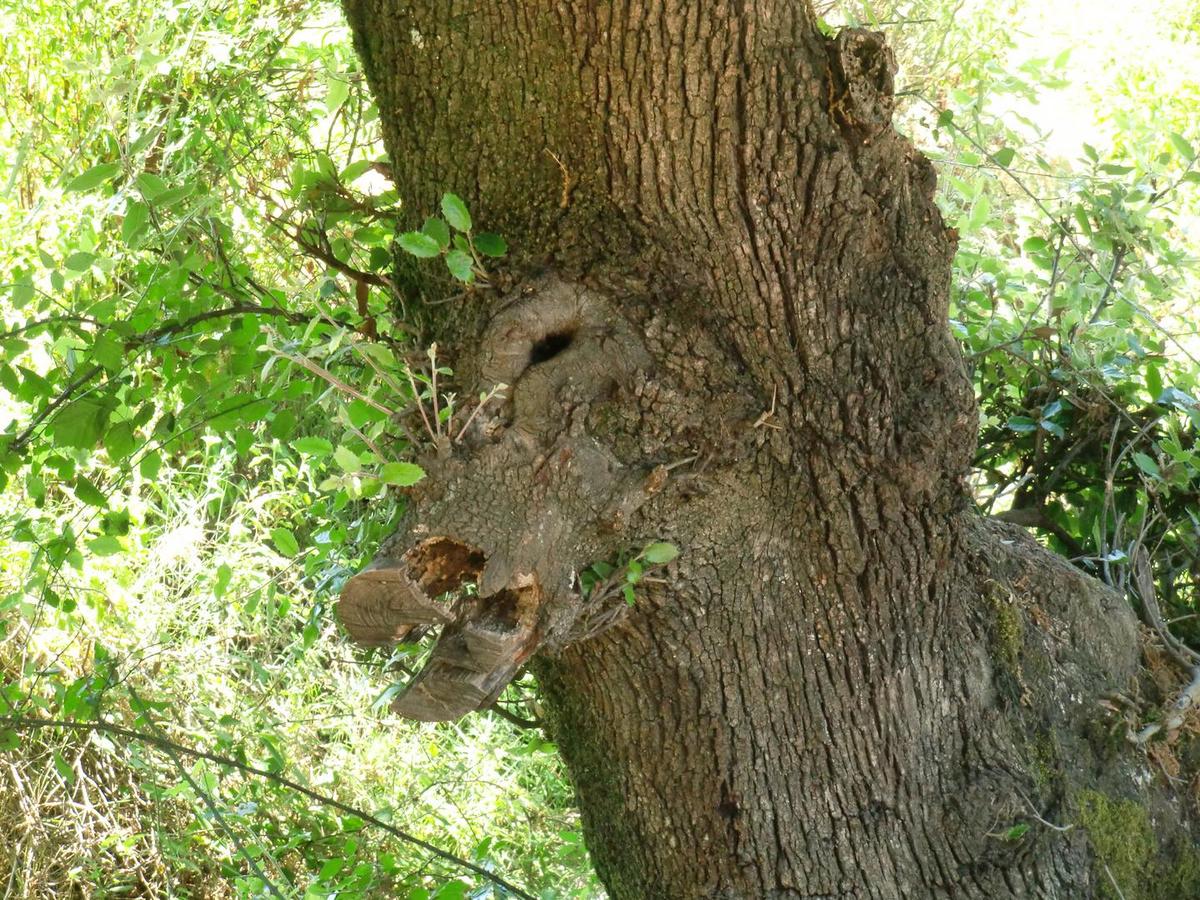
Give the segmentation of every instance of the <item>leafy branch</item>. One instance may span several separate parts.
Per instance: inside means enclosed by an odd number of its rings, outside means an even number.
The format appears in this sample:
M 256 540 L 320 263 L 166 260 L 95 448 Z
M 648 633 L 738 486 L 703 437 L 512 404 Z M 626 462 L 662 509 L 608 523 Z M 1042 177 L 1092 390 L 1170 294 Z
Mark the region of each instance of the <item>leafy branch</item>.
M 636 586 L 643 581 L 655 581 L 647 577 L 650 573 L 661 569 L 678 556 L 679 550 L 675 545 L 664 542 L 656 542 L 648 545 L 635 555 L 620 554 L 614 562 L 596 562 L 579 574 L 578 579 L 580 592 L 584 599 L 596 605 L 602 605 L 620 595 L 629 607 L 636 603 Z

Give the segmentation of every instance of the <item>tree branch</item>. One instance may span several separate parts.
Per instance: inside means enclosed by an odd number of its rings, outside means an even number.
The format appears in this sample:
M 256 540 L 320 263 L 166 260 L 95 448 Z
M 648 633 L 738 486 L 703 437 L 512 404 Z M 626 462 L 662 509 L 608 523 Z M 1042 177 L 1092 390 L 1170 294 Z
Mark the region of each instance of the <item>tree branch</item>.
M 202 322 L 226 316 L 242 314 L 257 314 L 282 316 L 294 323 L 307 321 L 307 317 L 276 307 L 269 307 L 246 303 L 200 313 L 176 322 L 171 322 L 129 340 L 125 345 L 125 350 L 135 346 L 150 344 L 168 335 L 180 332 Z M 104 369 L 103 365 L 95 364 L 66 386 L 48 406 L 35 416 L 28 426 L 14 439 L 10 446 L 11 452 L 20 453 L 24 451 L 37 428 L 69 400 L 78 389 L 89 382 Z
M 305 240 L 299 230 L 291 231 L 281 219 L 267 215 L 268 221 L 286 235 L 306 254 L 324 263 L 328 266 L 358 282 L 363 282 L 392 291 L 394 287 L 390 280 L 382 276 L 357 269 L 340 260 L 330 252 Z
M 34 432 L 40 424 L 53 415 L 56 410 L 66 403 L 79 388 L 88 382 L 103 370 L 103 365 L 96 364 L 87 370 L 64 388 L 48 406 L 35 416 L 28 426 L 16 437 L 10 445 L 11 451 L 16 454 L 23 452 Z

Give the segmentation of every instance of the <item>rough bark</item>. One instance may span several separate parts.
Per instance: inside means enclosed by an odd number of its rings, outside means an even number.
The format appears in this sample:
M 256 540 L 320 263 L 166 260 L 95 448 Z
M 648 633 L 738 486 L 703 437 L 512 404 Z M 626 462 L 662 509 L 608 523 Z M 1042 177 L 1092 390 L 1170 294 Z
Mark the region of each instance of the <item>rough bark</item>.
M 504 381 L 512 388 L 473 420 L 461 444 L 432 450 L 408 522 L 370 570 L 349 583 L 339 610 L 352 636 L 367 644 L 401 639 L 416 625 L 444 627 L 434 658 L 397 704 L 415 718 L 449 718 L 485 706 L 529 659 L 545 690 L 552 728 L 577 787 L 589 848 L 612 897 L 1090 897 L 1200 896 L 1166 857 L 1192 853 L 1180 811 L 1137 759 L 1108 742 L 1096 698 L 1136 676 L 1139 638 L 1127 604 L 1011 528 L 976 517 L 963 484 L 977 426 L 969 382 L 945 323 L 951 238 L 933 203 L 933 169 L 890 125 L 893 63 L 881 35 L 855 30 L 824 38 L 806 3 L 573 2 L 492 4 L 345 0 L 357 47 L 378 102 L 402 197 L 417 219 L 448 189 L 467 198 L 477 221 L 504 234 L 516 251 L 503 297 L 479 291 L 435 321 L 468 397 Z M 672 540 L 683 554 L 632 609 L 584 600 L 575 577 L 582 568 L 653 540 Z M 1080 824 L 1096 796 L 1152 805 L 1155 845 L 1118 885 L 1090 826 L 1059 831 L 1039 821 Z M 413 291 L 436 293 L 436 282 L 412 280 Z M 1033 826 L 1017 840 L 1004 835 L 1020 822 Z

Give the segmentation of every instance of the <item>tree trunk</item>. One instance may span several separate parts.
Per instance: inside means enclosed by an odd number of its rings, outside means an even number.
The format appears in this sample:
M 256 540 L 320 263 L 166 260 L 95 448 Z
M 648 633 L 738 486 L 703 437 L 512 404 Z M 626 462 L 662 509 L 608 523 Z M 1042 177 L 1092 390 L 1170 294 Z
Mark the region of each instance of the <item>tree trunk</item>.
M 577 787 L 587 842 L 612 897 L 1200 897 L 1199 866 L 1179 804 L 1103 720 L 1098 697 L 1136 677 L 1139 637 L 1128 604 L 1012 528 L 976 516 L 964 484 L 978 423 L 969 381 L 945 322 L 952 238 L 933 203 L 934 171 L 891 126 L 893 60 L 880 35 L 851 29 L 826 39 L 806 2 L 530 2 L 345 0 L 357 47 L 377 100 L 400 191 L 416 225 L 447 190 L 466 198 L 476 222 L 505 236 L 514 251 L 501 291 L 480 291 L 427 311 L 467 397 L 509 384 L 467 427 L 462 441 L 431 448 L 406 527 L 344 592 L 340 615 L 360 643 L 388 643 L 425 624 L 444 627 L 436 653 L 396 706 L 414 718 L 450 718 L 488 704 L 530 658 L 545 691 L 551 727 Z M 654 540 L 682 549 L 661 580 L 639 583 L 636 602 L 581 593 L 578 573 L 596 561 L 617 561 Z M 417 301 L 446 291 L 427 270 L 413 270 L 407 283 Z

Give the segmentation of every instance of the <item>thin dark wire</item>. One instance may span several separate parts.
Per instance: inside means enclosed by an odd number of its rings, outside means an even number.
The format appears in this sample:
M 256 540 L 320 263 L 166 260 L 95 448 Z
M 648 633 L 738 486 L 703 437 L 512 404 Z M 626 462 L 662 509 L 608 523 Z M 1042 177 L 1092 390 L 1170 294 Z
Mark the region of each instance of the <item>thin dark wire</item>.
M 200 797 L 228 838 L 246 862 L 253 874 L 263 882 L 269 892 L 279 900 L 287 900 L 281 892 L 249 852 L 244 843 L 233 830 L 209 793 L 202 789 L 183 764 L 171 742 L 162 736 L 162 730 L 149 714 L 149 708 L 135 692 L 130 685 L 128 689 L 132 699 L 146 710 L 145 719 L 149 725 L 159 736 L 161 748 L 196 795 Z
M 0 726 L 25 729 L 60 728 L 82 732 L 102 731 L 145 743 L 165 751 L 169 748 L 179 753 L 230 767 L 242 772 L 264 778 L 288 788 L 322 804 L 347 814 L 356 816 L 406 842 L 419 847 L 450 863 L 470 871 L 504 889 L 521 900 L 537 900 L 534 896 L 501 877 L 468 860 L 455 855 L 386 822 L 371 814 L 309 789 L 281 775 L 216 754 L 191 748 L 161 737 L 140 732 L 104 721 L 87 722 L 15 716 L 0 716 Z

